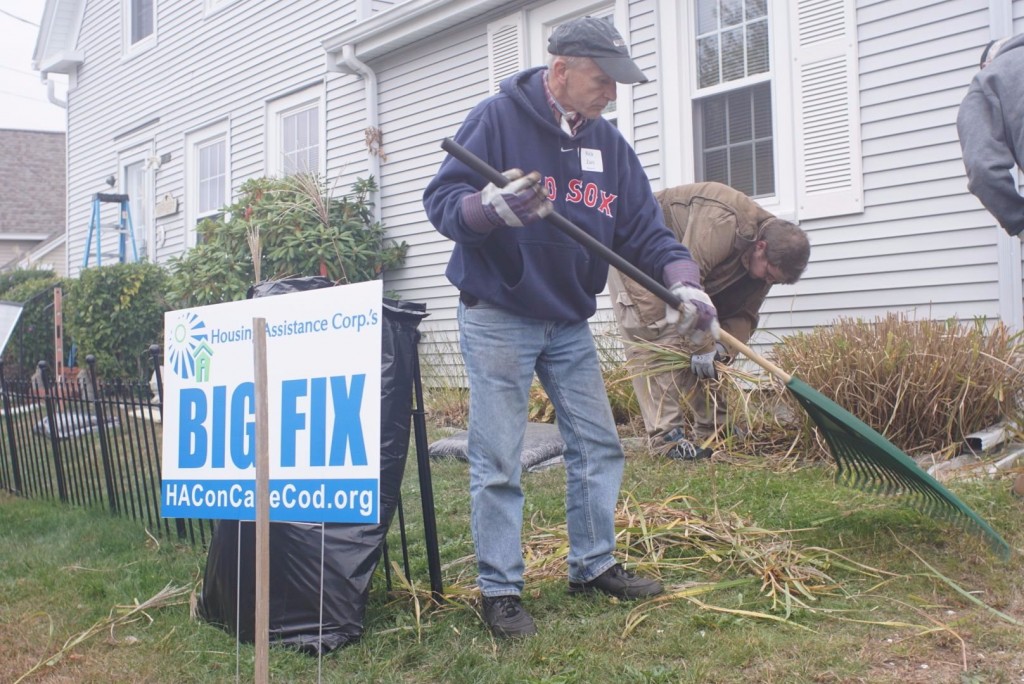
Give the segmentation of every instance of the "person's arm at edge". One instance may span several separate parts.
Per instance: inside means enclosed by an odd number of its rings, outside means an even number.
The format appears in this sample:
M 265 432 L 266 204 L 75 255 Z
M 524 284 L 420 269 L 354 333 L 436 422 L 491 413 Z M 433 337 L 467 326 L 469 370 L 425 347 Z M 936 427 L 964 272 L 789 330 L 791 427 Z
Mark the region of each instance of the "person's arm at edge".
M 1011 150 L 1011 141 L 1005 139 L 1001 107 L 998 96 L 990 89 L 977 82 L 972 84 L 960 107 L 957 119 L 957 128 L 968 178 L 968 188 L 994 217 L 1008 234 L 1016 235 L 1024 229 L 1024 199 L 1017 190 L 1015 169 L 1017 165 Z

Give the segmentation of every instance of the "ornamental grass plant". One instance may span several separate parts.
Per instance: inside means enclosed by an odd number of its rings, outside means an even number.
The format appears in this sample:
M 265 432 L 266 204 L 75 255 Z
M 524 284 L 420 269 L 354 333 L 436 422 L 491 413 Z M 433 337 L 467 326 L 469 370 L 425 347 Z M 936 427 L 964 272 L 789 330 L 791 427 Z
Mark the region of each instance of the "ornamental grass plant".
M 871 320 L 840 318 L 832 324 L 781 338 L 767 355 L 772 362 L 824 394 L 911 456 L 930 454 L 948 458 L 960 451 L 966 436 L 1005 421 L 1011 428 L 1019 422 L 1024 388 L 1024 347 L 1019 333 L 1013 333 L 1001 323 L 917 320 L 898 313 Z M 721 457 L 736 459 L 752 456 L 790 463 L 830 460 L 827 448 L 809 417 L 782 384 L 741 357 L 733 366 L 719 366 L 721 393 L 728 407 L 727 424 L 720 426 L 719 437 L 706 444 L 719 450 Z M 689 354 L 673 348 L 644 344 L 656 360 L 650 367 L 633 370 L 629 378 L 689 368 Z
M 784 338 L 770 353 L 777 364 L 841 405 L 906 453 L 913 455 L 941 452 L 954 453 L 968 435 L 1006 420 L 1016 421 L 1021 410 L 1017 400 L 1024 388 L 1024 373 L 1020 364 L 1024 356 L 1020 333 L 1013 333 L 1001 322 L 914 320 L 903 314 L 892 313 L 870 321 L 842 317 L 832 324 Z M 800 415 L 794 402 L 793 413 Z

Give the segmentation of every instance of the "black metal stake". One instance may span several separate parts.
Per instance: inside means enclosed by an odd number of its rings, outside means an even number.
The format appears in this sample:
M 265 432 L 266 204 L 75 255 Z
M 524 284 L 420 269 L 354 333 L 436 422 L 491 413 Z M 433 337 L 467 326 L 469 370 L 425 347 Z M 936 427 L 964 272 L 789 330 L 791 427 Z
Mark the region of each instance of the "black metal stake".
M 4 370 L 3 362 L 0 358 L 0 395 L 2 395 L 3 408 L 5 417 L 7 437 L 11 458 L 12 471 L 14 483 L 15 493 L 22 495 L 24 494 L 17 445 L 17 441 L 15 437 L 12 410 Z
M 102 402 L 99 393 L 96 379 L 95 356 L 91 354 L 86 356 L 86 362 L 89 369 L 89 379 L 92 392 L 93 406 L 97 422 L 101 452 L 108 502 L 111 512 L 117 514 L 118 506 L 115 489 L 113 472 L 106 430 L 107 425 Z
M 60 501 L 64 503 L 68 502 L 67 486 L 65 480 L 64 466 L 62 458 L 55 411 L 48 374 L 48 365 L 46 361 L 39 361 L 38 365 L 41 377 L 50 436 L 51 446 L 59 497 Z
M 443 600 L 443 591 L 437 529 L 432 484 L 426 423 L 419 357 L 417 344 L 413 350 L 413 374 L 416 405 L 413 411 L 412 418 L 414 430 L 423 515 L 424 533 L 429 575 L 433 599 L 439 602 Z

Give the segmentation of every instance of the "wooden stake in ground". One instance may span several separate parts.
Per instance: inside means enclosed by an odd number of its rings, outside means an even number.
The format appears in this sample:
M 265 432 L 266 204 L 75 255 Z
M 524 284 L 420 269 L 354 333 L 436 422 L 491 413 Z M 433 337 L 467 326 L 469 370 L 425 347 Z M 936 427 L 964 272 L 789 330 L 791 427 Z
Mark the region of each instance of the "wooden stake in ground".
M 255 529 L 255 612 L 254 638 L 255 652 L 254 679 L 257 684 L 266 684 L 269 680 L 269 459 L 267 369 L 266 324 L 265 318 L 253 318 L 254 381 L 256 458 L 256 478 L 255 482 L 256 504 Z

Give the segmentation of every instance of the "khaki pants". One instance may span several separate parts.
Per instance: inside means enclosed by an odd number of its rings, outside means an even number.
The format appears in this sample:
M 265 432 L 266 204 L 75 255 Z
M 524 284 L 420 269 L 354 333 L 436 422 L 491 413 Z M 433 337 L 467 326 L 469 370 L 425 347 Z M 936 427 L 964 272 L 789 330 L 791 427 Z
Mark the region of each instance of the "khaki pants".
M 701 441 L 708 437 L 725 422 L 726 408 L 718 384 L 697 378 L 689 369 L 657 370 L 657 354 L 643 344 L 655 344 L 662 347 L 678 349 L 689 356 L 691 349 L 685 340 L 663 319 L 647 326 L 640 320 L 635 306 L 622 285 L 618 272 L 610 268 L 608 284 L 614 311 L 624 342 L 626 358 L 647 434 L 655 445 L 676 426 Z M 692 429 L 682 407 L 684 400 L 692 413 Z

